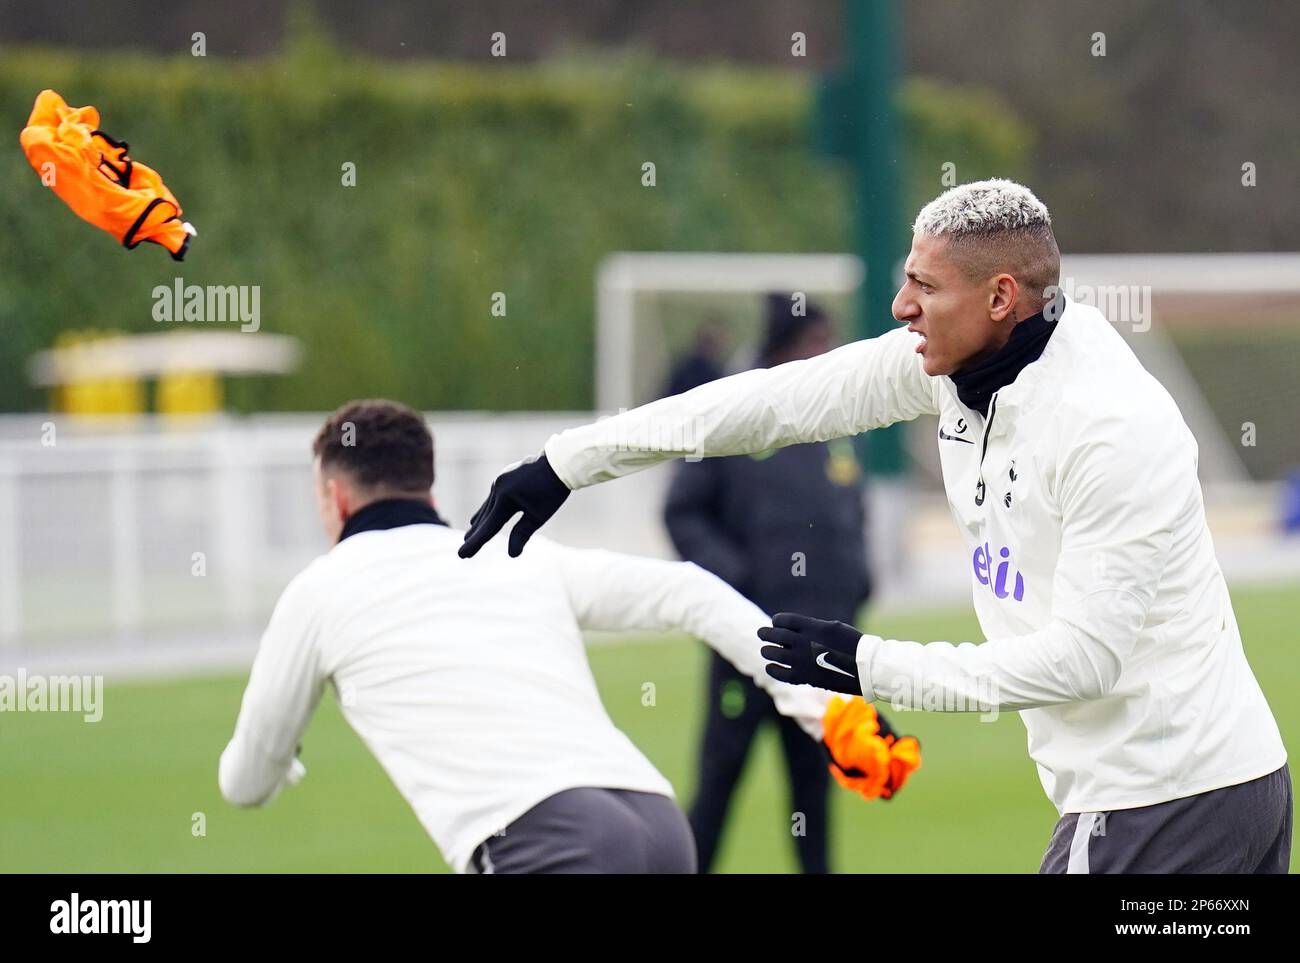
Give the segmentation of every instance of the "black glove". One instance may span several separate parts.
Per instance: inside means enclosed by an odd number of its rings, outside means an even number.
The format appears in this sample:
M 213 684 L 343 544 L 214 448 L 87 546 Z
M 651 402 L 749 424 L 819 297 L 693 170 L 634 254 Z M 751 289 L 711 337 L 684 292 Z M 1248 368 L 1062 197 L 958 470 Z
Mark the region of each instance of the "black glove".
M 791 684 L 806 684 L 845 694 L 862 695 L 856 660 L 856 650 L 863 633 L 846 623 L 821 620 L 790 613 L 780 613 L 773 617 L 773 626 L 759 628 L 758 637 L 771 644 L 762 647 L 760 653 L 767 662 L 766 673 L 773 678 Z
M 518 557 L 530 536 L 558 510 L 571 492 L 554 471 L 544 453 L 536 458 L 523 463 L 501 474 L 493 483 L 488 497 L 473 517 L 458 554 L 463 558 L 471 557 L 499 531 L 515 515 L 522 512 L 523 516 L 511 531 L 508 544 L 508 555 Z

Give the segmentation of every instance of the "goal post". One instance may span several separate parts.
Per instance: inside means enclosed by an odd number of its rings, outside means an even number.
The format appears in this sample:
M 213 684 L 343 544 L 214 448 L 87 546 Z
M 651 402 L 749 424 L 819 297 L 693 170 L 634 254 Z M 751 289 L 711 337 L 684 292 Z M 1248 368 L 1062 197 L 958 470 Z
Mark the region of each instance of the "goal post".
M 841 254 L 647 253 L 615 253 L 605 258 L 598 267 L 596 281 L 595 395 L 596 409 L 607 414 L 651 401 L 659 384 L 650 379 L 664 375 L 670 362 L 663 337 L 648 337 L 638 309 L 639 296 L 665 294 L 719 296 L 760 295 L 769 291 L 795 291 L 850 299 L 861 286 L 864 274 L 860 258 Z

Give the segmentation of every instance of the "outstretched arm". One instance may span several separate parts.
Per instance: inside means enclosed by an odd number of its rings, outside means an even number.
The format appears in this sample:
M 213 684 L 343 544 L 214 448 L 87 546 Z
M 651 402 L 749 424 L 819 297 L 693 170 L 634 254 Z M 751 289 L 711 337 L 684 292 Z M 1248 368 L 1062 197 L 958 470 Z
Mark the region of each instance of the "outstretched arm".
M 767 676 L 753 639 L 759 627 L 768 623 L 765 613 L 713 575 L 690 562 L 671 562 L 600 550 L 572 548 L 543 541 L 542 546 L 563 581 L 580 627 L 588 630 L 617 631 L 680 632 L 701 639 L 772 696 L 780 712 L 796 720 L 811 737 L 821 739 L 822 719 L 831 693 L 781 685 Z
M 809 736 L 823 743 L 833 777 L 844 787 L 869 799 L 893 797 L 920 765 L 920 747 L 915 737 L 896 735 L 882 715 L 860 698 L 843 699 L 820 689 L 782 685 L 767 675 L 753 639 L 759 627 L 768 621 L 763 612 L 713 575 L 691 563 L 666 562 L 603 551 L 570 549 L 543 541 L 564 581 L 580 626 L 595 630 L 681 631 L 699 637 L 767 692 L 781 713 L 795 720 Z
M 315 637 L 318 627 L 318 605 L 300 576 L 289 584 L 276 606 L 255 658 L 233 736 L 218 764 L 221 794 L 230 802 L 242 806 L 260 805 L 270 800 L 287 785 L 297 782 L 306 771 L 296 757 L 296 750 L 322 692 L 324 680 L 320 672 Z
M 846 436 L 937 411 L 933 382 L 922 370 L 914 337 L 901 328 L 880 337 L 852 343 L 817 357 L 742 373 L 549 438 L 543 454 L 500 475 L 467 532 L 460 555 L 470 557 L 518 513 L 524 515 L 511 534 L 510 555 L 517 556 L 532 533 L 558 509 L 570 491 L 632 473 L 675 458 L 698 458 L 753 453 L 773 448 Z
M 900 328 L 880 337 L 851 343 L 816 357 L 734 375 L 597 422 L 557 434 L 545 444 L 546 455 L 559 478 L 572 490 L 632 473 L 675 458 L 749 454 L 774 448 L 847 436 L 937 411 L 932 382 L 920 366 L 916 338 Z

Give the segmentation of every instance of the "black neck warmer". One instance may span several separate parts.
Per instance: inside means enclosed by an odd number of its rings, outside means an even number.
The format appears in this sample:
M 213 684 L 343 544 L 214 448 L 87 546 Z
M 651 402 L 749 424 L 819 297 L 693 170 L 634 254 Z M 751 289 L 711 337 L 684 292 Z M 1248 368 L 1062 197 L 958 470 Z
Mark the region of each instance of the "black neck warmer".
M 1006 344 L 990 357 L 950 376 L 962 404 L 986 415 L 993 394 L 1014 381 L 1022 369 L 1040 357 L 1055 328 L 1061 310 L 1053 302 L 1039 312 L 1015 325 Z
M 357 511 L 346 520 L 339 538 L 339 543 L 351 536 L 363 531 L 384 530 L 416 524 L 430 524 L 443 525 L 447 524 L 429 503 L 416 499 L 392 498 L 374 502 Z

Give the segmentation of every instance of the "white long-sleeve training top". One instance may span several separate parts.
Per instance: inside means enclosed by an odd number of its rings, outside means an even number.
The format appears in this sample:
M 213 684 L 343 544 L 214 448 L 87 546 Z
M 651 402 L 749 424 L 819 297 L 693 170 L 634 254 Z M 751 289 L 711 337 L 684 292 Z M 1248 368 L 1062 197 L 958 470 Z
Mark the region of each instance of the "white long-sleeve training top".
M 1144 806 L 1250 780 L 1278 769 L 1287 759 L 1278 728 L 1244 654 L 1229 594 L 1215 556 L 1197 476 L 1197 445 L 1173 401 L 1098 310 L 1068 301 L 1043 354 L 993 397 L 988 416 L 963 406 L 950 379 L 925 375 L 914 336 L 902 328 L 808 360 L 743 373 L 552 438 L 544 447 L 551 466 L 575 490 L 682 455 L 731 455 L 849 435 L 927 414 L 940 416 L 937 440 L 951 513 L 966 542 L 975 609 L 987 640 L 980 644 L 921 643 L 864 636 L 857 653 L 864 693 L 899 707 L 986 712 L 993 706 L 1020 711 L 1044 789 L 1062 814 Z
M 467 561 L 456 556 L 464 533 L 431 523 L 355 533 L 313 562 L 289 584 L 276 606 L 257 653 L 232 739 L 220 758 L 219 781 L 224 798 L 239 805 L 261 805 L 294 780 L 297 748 L 326 681 L 332 680 L 344 716 L 382 765 L 453 868 L 463 873 L 476 846 L 544 799 L 567 788 L 604 787 L 673 795 L 670 784 L 611 721 L 600 700 L 585 654 L 581 630 L 682 631 L 705 641 L 774 696 L 778 708 L 819 740 L 828 693 L 780 685 L 765 674 L 754 636 L 768 616 L 717 578 L 694 565 L 563 547 L 536 537 L 520 559 L 507 558 L 500 539 Z M 646 713 L 660 713 L 653 675 L 612 698 L 632 700 Z

